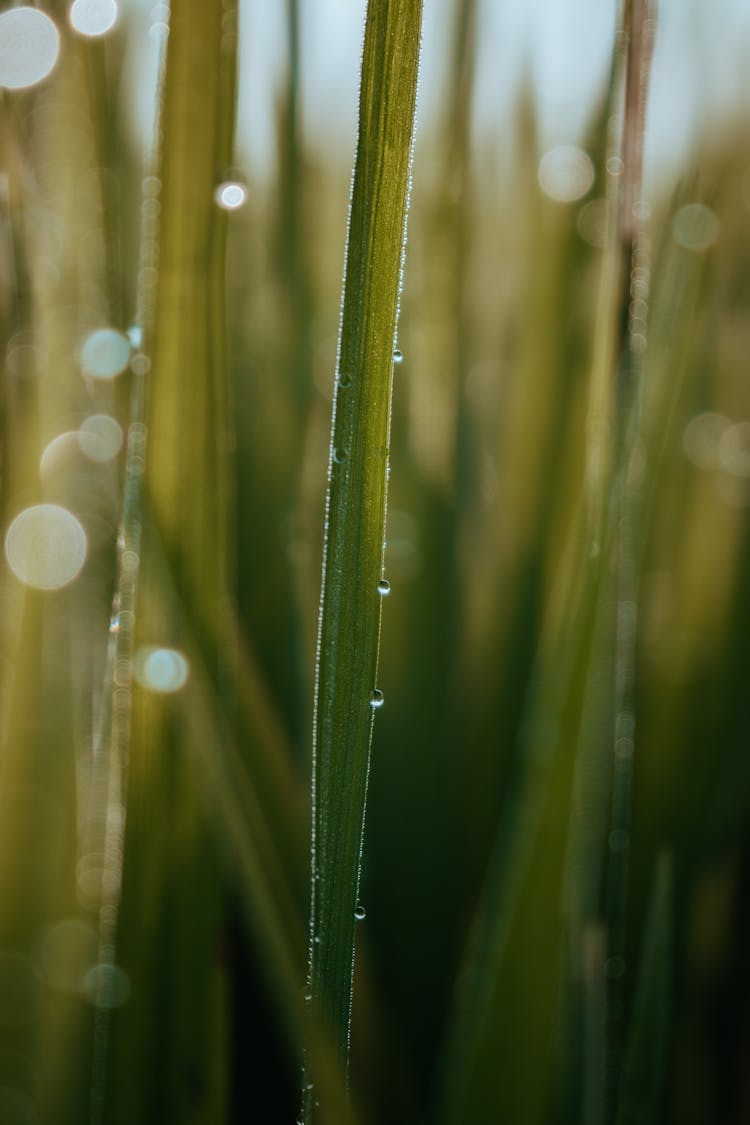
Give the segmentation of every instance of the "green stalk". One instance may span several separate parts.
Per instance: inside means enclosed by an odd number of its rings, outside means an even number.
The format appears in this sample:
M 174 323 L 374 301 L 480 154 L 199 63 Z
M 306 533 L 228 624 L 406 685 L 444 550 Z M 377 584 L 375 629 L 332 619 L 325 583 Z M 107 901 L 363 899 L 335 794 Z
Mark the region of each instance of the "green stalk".
M 645 344 L 645 315 L 637 317 L 634 310 L 646 304 L 647 288 L 641 279 L 644 295 L 637 301 L 636 281 L 647 276 L 650 254 L 649 240 L 643 224 L 642 171 L 647 96 L 655 28 L 655 3 L 651 0 L 630 0 L 626 9 L 626 28 L 629 35 L 622 148 L 623 188 L 620 198 L 619 231 L 624 279 L 621 293 L 620 334 L 615 410 L 616 460 L 610 503 L 613 523 L 613 576 L 617 602 L 614 626 L 614 709 L 612 729 L 613 769 L 609 846 L 604 896 L 607 927 L 607 994 L 608 1010 L 606 1052 L 605 1121 L 615 1121 L 625 1039 L 621 1013 L 625 993 L 626 913 L 635 725 L 636 637 L 639 589 L 638 558 L 642 522 L 640 489 L 633 468 L 638 452 L 642 389 L 642 355 Z
M 332 1035 L 344 1064 L 348 1054 L 353 968 L 354 932 L 374 710 L 382 699 L 376 688 L 381 612 L 378 584 L 383 575 L 386 485 L 393 364 L 407 210 L 418 71 L 422 0 L 371 0 L 367 10 L 359 112 L 359 129 L 350 216 L 330 455 L 314 716 L 312 878 L 309 975 L 312 1023 Z M 305 1121 L 312 1120 L 314 1096 L 305 1094 Z

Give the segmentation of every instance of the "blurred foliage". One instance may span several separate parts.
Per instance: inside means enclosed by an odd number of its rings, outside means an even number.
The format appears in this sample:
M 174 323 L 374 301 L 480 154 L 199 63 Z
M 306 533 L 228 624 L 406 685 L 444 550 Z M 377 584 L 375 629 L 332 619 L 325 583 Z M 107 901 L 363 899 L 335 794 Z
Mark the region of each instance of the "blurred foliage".
M 387 701 L 376 720 L 363 872 L 367 922 L 358 926 L 349 1110 L 342 1108 L 343 1077 L 320 1043 L 333 1122 L 663 1122 L 684 1125 L 748 1120 L 750 880 L 750 381 L 750 147 L 746 120 L 702 136 L 677 183 L 654 183 L 651 201 L 648 302 L 639 431 L 624 480 L 631 491 L 636 635 L 632 732 L 613 722 L 617 591 L 606 548 L 592 560 L 587 532 L 587 415 L 600 305 L 610 111 L 604 98 L 582 142 L 594 166 L 594 184 L 571 203 L 541 191 L 538 113 L 525 83 L 493 151 L 471 131 L 478 28 L 474 3 L 456 0 L 441 104 L 421 108 L 394 398 L 380 682 Z M 175 6 L 162 94 L 162 146 L 144 162 L 127 138 L 121 94 L 123 47 L 146 32 L 127 12 L 109 36 L 86 41 L 62 24 L 62 53 L 52 76 L 29 90 L 3 90 L 0 105 L 0 329 L 4 360 L 0 397 L 0 522 L 4 536 L 16 514 L 41 501 L 63 505 L 86 529 L 89 557 L 78 579 L 56 592 L 25 589 L 2 556 L 0 582 L 0 1122 L 66 1125 L 85 1121 L 292 1122 L 298 1113 L 308 912 L 309 760 L 323 512 L 350 164 L 301 127 L 298 5 L 289 0 L 287 72 L 279 79 L 276 162 L 249 177 L 246 206 L 227 216 L 211 199 L 214 185 L 232 178 L 232 10 L 217 3 Z M 139 329 L 128 370 L 113 381 L 81 377 L 81 345 L 96 328 Z M 116 417 L 128 446 L 113 461 L 90 460 L 76 441 L 49 446 L 97 412 Z M 177 647 L 190 664 L 183 690 L 158 696 L 137 677 L 145 645 Z M 628 854 L 622 957 L 608 951 L 608 871 L 621 853 Z M 624 756 L 633 761 L 628 836 L 612 810 L 613 777 Z M 622 1071 L 613 1098 L 605 1049 L 615 1020 Z M 180 57 L 182 25 L 196 50 L 224 59 L 201 68 Z

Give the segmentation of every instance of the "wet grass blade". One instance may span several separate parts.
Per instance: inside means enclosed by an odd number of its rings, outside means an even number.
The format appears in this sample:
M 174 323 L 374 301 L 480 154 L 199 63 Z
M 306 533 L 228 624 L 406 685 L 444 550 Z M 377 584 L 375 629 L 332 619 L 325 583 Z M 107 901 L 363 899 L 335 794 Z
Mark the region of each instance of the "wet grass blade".
M 359 129 L 351 205 L 329 471 L 314 724 L 312 878 L 310 976 L 312 1019 L 331 1031 L 343 1059 L 348 1054 L 355 921 L 374 708 L 381 698 L 376 689 L 381 608 L 378 584 L 382 577 L 393 356 L 402 266 L 417 83 L 422 9 L 421 0 L 389 0 L 368 5 L 360 92 Z M 313 1120 L 313 1096 L 306 1096 L 305 1120 Z

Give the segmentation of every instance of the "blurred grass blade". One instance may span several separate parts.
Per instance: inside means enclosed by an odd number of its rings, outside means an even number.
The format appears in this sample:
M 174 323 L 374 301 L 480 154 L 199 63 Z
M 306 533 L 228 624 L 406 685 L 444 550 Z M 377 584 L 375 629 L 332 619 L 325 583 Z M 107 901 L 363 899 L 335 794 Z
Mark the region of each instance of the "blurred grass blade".
M 331 1030 L 343 1059 L 348 1053 L 355 919 L 374 708 L 381 610 L 378 582 L 382 577 L 393 356 L 404 246 L 418 70 L 422 8 L 421 0 L 372 0 L 367 11 L 359 109 L 359 129 L 351 203 L 329 471 L 314 724 L 312 886 L 311 897 L 310 985 L 312 1020 Z M 312 1120 L 314 1098 L 306 1094 L 305 1119 Z
M 663 1099 L 668 1050 L 673 950 L 673 877 L 671 856 L 663 853 L 657 861 L 644 933 L 640 967 L 627 1049 L 623 1068 L 618 1125 L 656 1125 L 663 1120 Z
M 135 491 L 132 520 L 136 552 L 143 509 L 138 507 L 138 476 L 143 473 L 148 506 L 202 633 L 204 660 L 216 677 L 232 658 L 226 634 L 230 613 L 231 495 L 228 456 L 228 378 L 225 359 L 224 272 L 226 216 L 213 197 L 231 162 L 234 126 L 237 6 L 230 2 L 188 0 L 172 9 L 164 75 L 157 176 L 144 185 L 143 213 L 144 257 L 148 257 L 158 212 L 158 269 L 142 270 L 140 324 L 150 361 L 144 417 L 136 399 L 129 441 L 129 483 Z M 223 919 L 220 866 L 190 742 L 202 734 L 185 729 L 173 699 L 136 684 L 133 688 L 132 736 L 126 777 L 129 794 L 119 930 L 120 957 L 132 983 L 132 1001 L 117 1014 L 114 1065 L 106 1090 L 92 1089 L 92 1112 L 111 1121 L 213 1122 L 223 1120 L 228 1102 L 227 969 L 217 952 Z M 152 565 L 153 547 L 146 522 L 140 544 L 141 567 L 134 643 L 178 649 L 183 644 L 174 610 Z M 122 583 L 132 572 L 133 550 L 121 552 Z M 132 618 L 123 624 L 121 613 L 118 643 L 131 643 Z M 154 1082 L 147 1060 L 158 1052 L 162 1079 Z M 142 378 L 146 359 L 142 356 L 135 376 Z M 219 739 L 212 739 L 212 752 L 220 753 Z M 125 657 L 138 660 L 137 647 Z
M 597 596 L 596 565 L 586 558 L 588 547 L 584 537 L 579 544 L 578 588 L 569 599 L 567 622 L 559 639 L 538 656 L 517 760 L 486 881 L 477 910 L 460 980 L 455 1012 L 445 1042 L 441 1119 L 449 1125 L 480 1119 L 490 1106 L 494 1119 L 524 1121 L 525 1125 L 543 1121 L 551 1091 L 555 1045 L 554 1021 L 562 953 L 559 898 L 568 828 L 568 805 L 577 736 L 591 654 Z M 528 1079 L 529 1066 L 539 1078 L 531 1084 Z M 497 1055 L 497 1043 L 504 1042 L 502 1060 Z
M 9 572 L 4 554 L 0 566 L 0 650 L 2 710 L 0 793 L 0 975 L 8 981 L 8 944 L 14 951 L 9 973 L 15 987 L 32 983 L 31 1008 L 18 1029 L 8 1017 L 8 991 L 0 1002 L 0 1056 L 5 1058 L 10 1047 L 17 1053 L 0 1086 L 0 1116 L 15 1115 L 7 1100 L 5 1081 L 22 1083 L 25 1071 L 34 1074 L 34 1120 L 64 1124 L 86 1120 L 93 1013 L 81 990 L 64 993 L 41 967 L 39 951 L 46 942 L 59 949 L 60 935 L 74 933 L 73 955 L 95 956 L 96 931 L 76 895 L 77 811 L 89 758 L 92 715 L 91 669 L 100 677 L 98 632 L 106 618 L 101 612 L 111 593 L 111 576 L 95 565 L 88 565 L 72 588 L 53 593 L 23 588 Z M 116 505 L 115 471 L 89 475 L 63 458 L 48 475 L 41 468 L 40 453 L 95 395 L 84 395 L 78 358 L 82 332 L 113 317 L 105 283 L 112 260 L 101 226 L 104 191 L 97 175 L 104 157 L 95 124 L 105 79 L 88 71 L 90 44 L 72 41 L 45 89 L 32 92 L 21 107 L 4 92 L 0 116 L 3 156 L 3 241 L 0 314 L 34 360 L 24 365 L 24 381 L 4 377 L 0 403 L 2 524 L 31 501 L 55 501 L 74 511 L 86 530 L 89 558 L 110 554 Z M 10 278 L 16 295 L 10 303 L 3 288 Z M 34 129 L 16 128 L 33 115 Z M 105 391 L 99 399 L 100 408 L 111 403 Z
M 610 499 L 614 532 L 613 553 L 616 593 L 614 693 L 614 711 L 610 737 L 613 753 L 612 806 L 605 894 L 608 965 L 624 964 L 626 940 L 626 910 L 636 719 L 636 636 L 639 606 L 640 577 L 641 489 L 638 469 L 642 384 L 642 358 L 646 345 L 646 321 L 650 251 L 642 180 L 646 111 L 655 29 L 655 0 L 630 0 L 626 11 L 628 46 L 622 145 L 623 186 L 620 198 L 619 235 L 625 276 L 622 284 L 615 420 L 616 444 L 615 472 Z M 622 1011 L 625 988 L 621 973 L 607 972 L 607 1037 L 605 1121 L 614 1120 L 622 1052 Z

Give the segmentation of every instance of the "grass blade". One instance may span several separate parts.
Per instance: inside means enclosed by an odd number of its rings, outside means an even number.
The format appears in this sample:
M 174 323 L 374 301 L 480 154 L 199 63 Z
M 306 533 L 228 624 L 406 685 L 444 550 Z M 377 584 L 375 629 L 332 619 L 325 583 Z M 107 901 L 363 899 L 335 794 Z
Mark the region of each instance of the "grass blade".
M 373 716 L 371 695 L 376 689 L 381 608 L 377 582 L 382 578 L 392 371 L 407 210 L 418 70 L 422 0 L 388 0 L 368 5 L 360 93 L 359 128 L 350 217 L 329 470 L 314 723 L 312 885 L 311 902 L 310 981 L 312 1019 L 332 1032 L 343 1059 L 348 1054 L 355 921 Z M 305 1118 L 312 1121 L 312 1096 L 306 1095 Z
M 626 913 L 635 721 L 636 634 L 640 582 L 638 572 L 641 494 L 634 466 L 639 450 L 642 385 L 642 355 L 646 345 L 645 318 L 640 309 L 646 307 L 647 287 L 639 301 L 631 300 L 636 295 L 636 282 L 650 264 L 650 241 L 644 223 L 642 170 L 647 98 L 655 28 L 655 4 L 650 0 L 631 0 L 626 9 L 626 29 L 629 35 L 622 145 L 623 185 L 620 197 L 619 232 L 625 276 L 621 297 L 621 329 L 615 410 L 616 458 L 610 504 L 616 527 L 613 548 L 613 565 L 616 596 L 614 651 L 614 710 L 611 737 L 614 767 L 612 783 L 611 828 L 605 889 L 605 906 L 608 940 L 608 1005 L 605 1121 L 614 1121 L 622 1049 L 621 1004 L 625 987 L 618 967 L 625 962 Z

